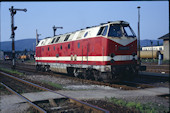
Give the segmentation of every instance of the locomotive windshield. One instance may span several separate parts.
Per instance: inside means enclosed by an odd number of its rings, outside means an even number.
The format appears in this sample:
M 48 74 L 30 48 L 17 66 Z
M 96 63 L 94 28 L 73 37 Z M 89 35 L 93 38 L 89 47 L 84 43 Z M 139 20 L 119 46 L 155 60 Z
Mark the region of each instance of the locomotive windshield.
M 125 36 L 128 37 L 136 37 L 133 31 L 130 27 L 131 26 L 123 26 Z
M 110 25 L 110 27 L 108 35 L 110 37 L 122 37 L 122 33 L 121 26 L 119 25 L 112 25 L 114 24 Z
M 125 25 L 115 24 L 111 24 L 109 30 L 108 36 L 111 37 L 122 37 L 124 35 L 126 37 L 136 37 L 133 31 L 130 27 L 129 25 Z

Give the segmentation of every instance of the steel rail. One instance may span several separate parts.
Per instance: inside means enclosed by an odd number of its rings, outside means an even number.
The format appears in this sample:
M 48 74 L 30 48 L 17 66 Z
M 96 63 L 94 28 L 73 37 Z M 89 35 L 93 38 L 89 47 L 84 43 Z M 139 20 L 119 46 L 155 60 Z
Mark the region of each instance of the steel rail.
M 124 81 L 121 83 L 133 84 L 139 86 L 137 87 L 146 88 L 152 88 L 156 86 L 148 84 L 147 84 L 135 82 L 129 81 Z
M 76 78 L 73 78 L 69 76 L 66 77 L 76 80 L 77 81 L 79 81 L 91 83 L 98 85 L 103 85 L 112 87 L 117 88 L 119 88 L 123 90 L 139 90 L 137 89 L 142 88 L 153 87 L 146 84 L 141 83 L 143 84 L 135 84 L 139 86 L 140 87 L 135 87 L 127 85 L 126 83 L 124 84 L 113 84 L 96 81 L 93 81 L 85 79 L 78 78 L 74 77 Z M 38 72 L 35 70 L 31 68 L 24 67 L 24 69 L 19 66 L 17 66 L 16 69 L 29 71 L 43 74 L 50 74 L 47 72 L 42 72 L 38 71 Z M 159 80 L 164 80 L 165 78 L 165 80 L 169 78 L 168 76 L 167 78 L 163 76 L 156 77 L 158 76 L 154 77 L 153 75 L 153 78 L 157 80 L 159 77 Z M 140 73 L 140 78 L 145 78 L 145 76 L 148 78 L 152 78 L 152 76 L 141 75 Z M 51 73 L 49 73 L 55 76 L 61 76 L 61 75 L 55 75 L 57 74 Z M 62 76 L 64 76 L 66 75 L 62 75 Z
M 98 85 L 103 85 L 112 87 L 117 88 L 121 88 L 123 90 L 138 90 L 138 88 L 124 85 L 113 84 L 107 83 L 96 81 L 95 81 L 84 79 L 74 77 L 66 76 L 66 77 L 73 79 L 77 81 L 77 80 L 80 81 L 80 80 L 85 82 L 92 83 Z M 30 68 L 25 68 L 24 66 L 24 69 L 19 67 L 16 67 L 16 69 L 27 70 L 31 71 L 32 72 L 36 72 L 36 70 L 32 71 L 32 69 Z M 37 73 L 46 74 L 50 74 L 47 72 L 39 72 Z M 53 73 L 49 73 L 51 74 L 55 76 L 57 75 Z M 58 75 L 56 76 L 60 76 L 62 75 Z M 61 76 L 65 76 L 66 75 L 63 75 Z
M 21 95 L 9 87 L 3 83 L 1 82 L 0 84 L 7 88 L 9 91 L 23 99 L 30 104 L 30 105 L 36 109 L 41 113 L 48 113 L 46 111 L 35 104 L 27 98 Z
M 2 72 L 0 72 L 2 74 L 17 80 L 22 82 L 25 83 L 26 83 L 34 87 L 36 87 L 46 91 L 52 92 L 59 95 L 63 96 L 70 99 L 70 102 L 72 102 L 79 106 L 83 106 L 85 108 L 94 112 L 95 113 L 110 113 L 110 112 L 102 108 L 92 105 L 76 99 L 65 95 L 49 89 L 38 85 L 22 79 L 18 78 L 6 73 Z

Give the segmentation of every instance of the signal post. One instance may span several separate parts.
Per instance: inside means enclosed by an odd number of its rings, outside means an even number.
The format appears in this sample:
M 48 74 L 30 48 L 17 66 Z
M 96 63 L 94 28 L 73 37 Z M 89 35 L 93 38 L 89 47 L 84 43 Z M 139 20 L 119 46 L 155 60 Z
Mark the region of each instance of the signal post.
M 14 15 L 15 15 L 17 11 L 22 11 L 26 12 L 28 10 L 26 9 L 14 9 L 12 5 L 10 9 L 9 7 L 9 10 L 11 14 L 11 37 L 10 37 L 12 40 L 12 69 L 15 69 L 15 45 L 14 40 L 15 36 L 15 32 L 14 32 L 17 28 L 17 26 L 14 26 Z

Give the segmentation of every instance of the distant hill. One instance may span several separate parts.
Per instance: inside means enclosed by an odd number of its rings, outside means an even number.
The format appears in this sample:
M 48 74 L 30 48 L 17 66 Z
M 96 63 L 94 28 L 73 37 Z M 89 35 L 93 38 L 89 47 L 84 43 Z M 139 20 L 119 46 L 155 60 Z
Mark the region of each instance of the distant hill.
M 140 41 L 141 47 L 147 46 L 151 46 L 151 44 L 150 40 L 146 39 L 144 40 L 142 40 Z M 163 40 L 151 40 L 153 41 L 153 45 L 156 46 L 159 44 L 159 45 L 163 45 Z
M 26 49 L 28 50 L 26 51 L 33 50 L 33 42 L 34 44 L 34 49 L 35 51 L 35 47 L 36 39 L 23 39 L 21 40 L 16 40 L 15 43 L 15 50 L 18 51 L 23 51 Z M 11 51 L 12 49 L 12 41 L 3 41 L 5 42 L 1 42 L 1 50 L 6 51 Z M 144 39 L 146 40 L 141 40 L 140 43 L 141 43 L 141 47 L 146 46 L 150 46 L 151 45 L 150 40 Z M 151 40 L 153 41 L 153 45 L 157 45 L 158 44 L 157 41 L 159 41 L 159 45 L 163 45 L 163 40 Z
M 24 39 L 20 40 L 16 40 L 15 43 L 15 50 L 18 51 L 24 51 L 26 48 L 29 52 L 29 50 L 33 50 L 33 42 L 34 44 L 34 49 L 35 51 L 35 47 L 36 39 Z M 10 41 L 1 42 L 1 50 L 6 51 L 11 51 L 12 49 L 12 40 Z

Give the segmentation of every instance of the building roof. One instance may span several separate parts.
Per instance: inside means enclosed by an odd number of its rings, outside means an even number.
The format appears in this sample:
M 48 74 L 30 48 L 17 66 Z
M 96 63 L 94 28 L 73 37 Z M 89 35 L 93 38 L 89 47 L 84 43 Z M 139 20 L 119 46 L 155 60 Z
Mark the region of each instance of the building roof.
M 170 33 L 168 33 L 159 38 L 157 39 L 169 40 L 170 39 L 169 36 Z

